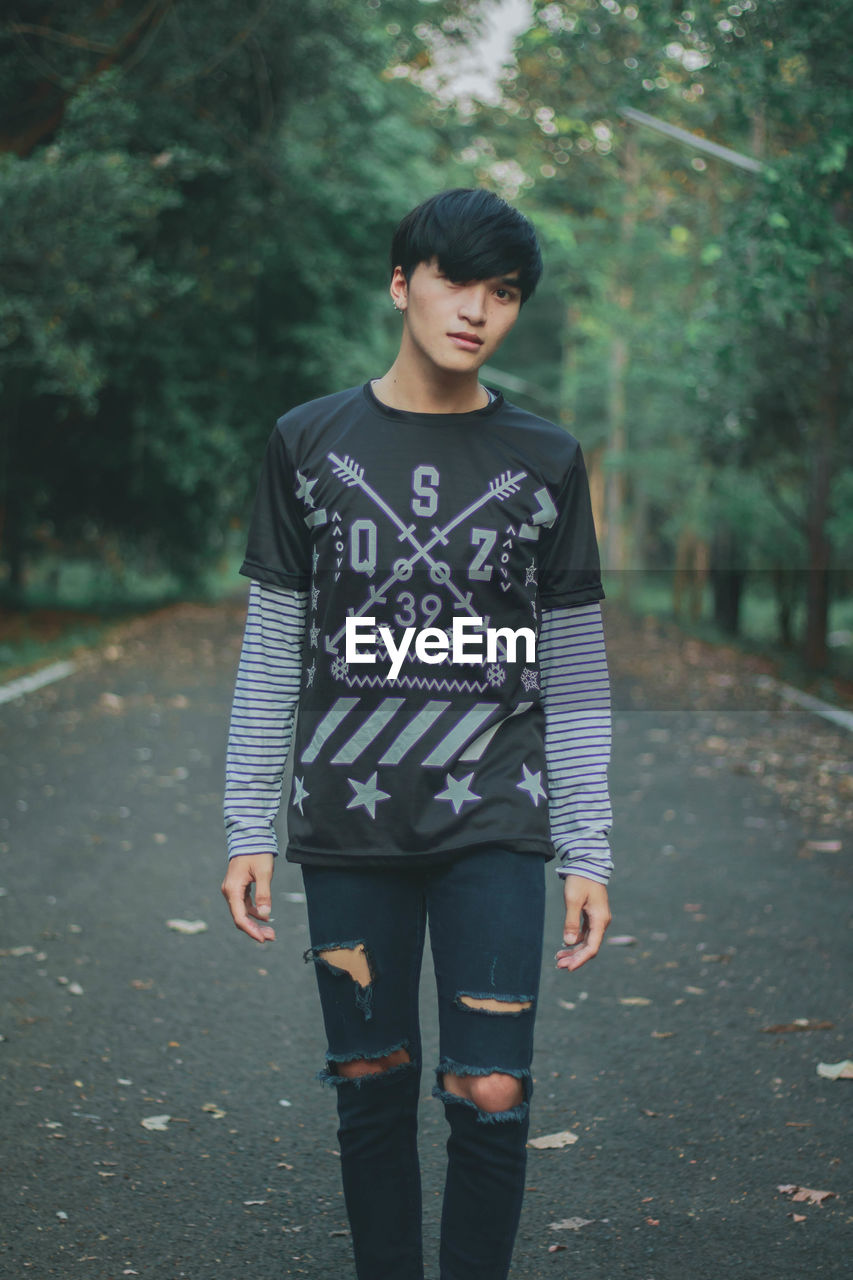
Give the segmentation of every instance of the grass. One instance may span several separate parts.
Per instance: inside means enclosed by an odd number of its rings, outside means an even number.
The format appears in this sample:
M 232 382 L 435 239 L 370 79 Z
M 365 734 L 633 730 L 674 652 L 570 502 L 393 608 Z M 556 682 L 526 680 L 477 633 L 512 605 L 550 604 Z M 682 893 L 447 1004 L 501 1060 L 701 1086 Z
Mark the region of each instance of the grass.
M 214 602 L 236 594 L 240 580 L 237 572 L 242 556 L 232 551 L 190 587 L 165 571 L 150 575 L 137 568 L 125 568 L 120 575 L 85 560 L 57 561 L 46 558 L 35 567 L 28 582 L 26 602 L 21 606 L 0 600 L 0 683 L 23 673 L 72 655 L 76 649 L 101 644 L 111 628 L 120 622 L 177 602 L 190 600 Z
M 832 640 L 829 650 L 829 665 L 826 672 L 817 673 L 806 667 L 800 655 L 801 639 L 805 630 L 805 603 L 798 603 L 793 612 L 792 627 L 796 648 L 784 647 L 779 638 L 775 599 L 762 582 L 748 583 L 741 600 L 739 636 L 732 636 L 713 622 L 713 599 L 710 586 L 706 585 L 703 592 L 701 614 L 695 622 L 688 619 L 686 606 L 680 618 L 676 619 L 673 606 L 673 576 L 671 572 L 635 571 L 627 579 L 604 581 L 608 596 L 623 603 L 634 613 L 676 623 L 685 633 L 713 643 L 733 645 L 745 652 L 766 655 L 776 663 L 780 678 L 795 685 L 808 686 L 820 696 L 832 701 L 834 690 L 833 681 L 853 682 L 853 599 L 836 600 L 831 603 L 828 632 Z

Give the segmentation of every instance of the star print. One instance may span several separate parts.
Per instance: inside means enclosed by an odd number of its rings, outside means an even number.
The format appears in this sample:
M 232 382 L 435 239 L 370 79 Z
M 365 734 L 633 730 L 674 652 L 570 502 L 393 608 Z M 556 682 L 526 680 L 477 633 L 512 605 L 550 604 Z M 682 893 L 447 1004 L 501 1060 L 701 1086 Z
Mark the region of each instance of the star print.
M 316 668 L 316 662 L 312 661 L 310 668 L 306 672 L 306 687 L 312 687 Z
M 447 800 L 453 805 L 454 811 L 457 815 L 463 805 L 467 800 L 472 802 L 483 798 L 477 794 L 471 791 L 469 785 L 473 776 L 473 771 L 462 779 L 457 779 L 448 773 L 446 777 L 446 787 L 444 791 L 437 794 L 436 799 Z
M 371 819 L 375 819 L 375 809 L 377 802 L 390 798 L 390 794 L 379 789 L 377 785 L 377 777 L 378 771 L 374 771 L 372 775 L 363 783 L 351 778 L 346 779 L 354 789 L 354 795 L 347 805 L 347 809 L 362 806 L 368 811 Z
M 316 609 L 319 596 L 319 588 L 312 586 L 311 589 L 311 607 L 312 611 Z
M 535 807 L 538 807 L 538 802 L 540 798 L 547 799 L 546 794 L 541 784 L 541 771 L 531 772 L 524 763 L 522 765 L 522 780 L 517 783 L 515 788 L 526 791 L 529 795 Z
M 317 481 L 316 479 L 310 480 L 299 471 L 297 470 L 296 474 L 299 485 L 296 494 L 297 499 L 303 500 L 312 509 L 315 505 L 311 492 Z
M 530 565 L 525 568 L 525 586 L 528 585 L 537 583 L 536 575 L 535 556 L 531 561 Z
M 301 814 L 305 815 L 302 806 L 304 801 L 310 794 L 305 788 L 303 779 L 299 778 L 294 775 L 294 793 L 292 803 L 298 806 Z
M 310 647 L 316 647 L 318 643 L 318 639 L 320 632 L 320 628 L 313 626 L 310 629 Z

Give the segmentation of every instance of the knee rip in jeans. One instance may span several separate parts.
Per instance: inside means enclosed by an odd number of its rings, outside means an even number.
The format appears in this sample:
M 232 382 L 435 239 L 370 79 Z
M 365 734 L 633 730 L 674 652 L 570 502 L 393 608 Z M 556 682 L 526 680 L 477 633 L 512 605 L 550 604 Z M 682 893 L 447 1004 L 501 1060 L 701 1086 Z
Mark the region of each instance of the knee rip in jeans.
M 529 1069 L 484 1068 L 461 1064 L 450 1059 L 442 1059 L 436 1071 L 436 1082 L 432 1094 L 447 1104 L 459 1104 L 474 1109 L 480 1122 L 493 1123 L 525 1120 L 533 1087 Z
M 413 1068 L 414 1064 L 408 1051 L 408 1041 L 403 1041 L 375 1054 L 357 1053 L 346 1055 L 327 1054 L 325 1069 L 317 1075 L 323 1083 L 333 1086 L 349 1084 L 359 1087 L 365 1083 L 387 1080 Z
M 458 1007 L 490 1015 L 505 1016 L 517 1016 L 530 1010 L 534 1003 L 532 995 L 511 996 L 503 995 L 497 996 L 492 993 L 479 993 L 457 992 L 455 1002 Z
M 313 961 L 336 976 L 349 975 L 356 985 L 356 1004 L 362 1011 L 366 1020 L 372 1018 L 372 997 L 375 974 L 369 953 L 363 940 L 338 943 L 330 943 L 322 946 L 309 948 L 304 954 L 305 963 Z

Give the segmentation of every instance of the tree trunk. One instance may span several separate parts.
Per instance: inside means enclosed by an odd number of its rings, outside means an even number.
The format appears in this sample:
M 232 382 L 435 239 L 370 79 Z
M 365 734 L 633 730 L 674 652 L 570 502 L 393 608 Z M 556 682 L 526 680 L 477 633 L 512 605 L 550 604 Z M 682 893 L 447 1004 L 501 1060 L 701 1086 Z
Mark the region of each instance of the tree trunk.
M 838 419 L 841 379 L 841 367 L 837 352 L 833 350 L 825 394 L 821 399 L 810 478 L 808 529 L 809 559 L 807 581 L 807 609 L 804 660 L 809 667 L 819 671 L 825 670 L 828 656 L 827 637 L 829 610 L 829 573 L 831 558 L 831 545 L 827 530 L 836 442 L 838 435 Z
M 740 603 L 746 572 L 743 568 L 735 567 L 734 561 L 738 551 L 738 541 L 735 531 L 723 528 L 716 531 L 712 541 L 710 574 L 714 603 L 714 622 L 727 634 L 734 636 L 739 635 L 740 619 Z

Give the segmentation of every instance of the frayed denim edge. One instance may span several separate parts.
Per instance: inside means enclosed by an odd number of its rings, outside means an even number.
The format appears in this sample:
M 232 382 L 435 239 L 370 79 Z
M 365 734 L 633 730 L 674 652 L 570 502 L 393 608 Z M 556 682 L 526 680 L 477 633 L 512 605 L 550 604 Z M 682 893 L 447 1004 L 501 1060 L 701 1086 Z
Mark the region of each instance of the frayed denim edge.
M 347 1054 L 326 1054 L 326 1066 L 314 1076 L 324 1085 L 335 1088 L 344 1085 L 352 1085 L 359 1089 L 365 1082 L 374 1082 L 391 1078 L 411 1069 L 416 1068 L 418 1064 L 413 1061 L 402 1062 L 382 1071 L 370 1073 L 356 1077 L 349 1077 L 338 1074 L 330 1069 L 331 1064 L 351 1062 L 357 1060 L 369 1061 L 385 1057 L 401 1049 L 409 1049 L 409 1041 L 405 1039 L 377 1053 L 354 1052 Z
M 468 1013 L 494 1017 L 521 1017 L 532 1013 L 535 1006 L 535 998 L 530 995 L 505 995 L 492 992 L 479 992 L 457 991 L 453 1004 L 458 1008 Z M 484 1000 L 489 999 L 509 1003 L 529 1003 L 529 1007 L 517 1010 L 496 1010 L 471 1007 L 463 1003 L 463 997 L 474 1000 Z
M 522 1122 L 528 1114 L 532 1092 L 532 1073 L 527 1069 L 473 1067 L 458 1063 L 451 1059 L 442 1059 L 436 1069 L 436 1083 L 432 1089 L 432 1095 L 446 1104 L 460 1104 L 474 1111 L 478 1122 L 483 1123 Z M 521 1104 L 508 1110 L 497 1112 L 488 1112 L 481 1109 L 470 1099 L 451 1093 L 443 1088 L 439 1082 L 446 1072 L 462 1076 L 484 1076 L 498 1073 L 515 1077 L 522 1080 L 525 1096 Z
M 313 963 L 324 967 L 335 977 L 349 977 L 356 989 L 355 995 L 356 1005 L 362 1012 L 366 1021 L 372 1018 L 373 987 L 377 977 L 369 948 L 364 938 L 351 941 L 330 943 L 319 946 L 311 946 L 303 954 L 304 963 Z M 360 946 L 364 948 L 364 953 L 368 969 L 370 981 L 367 987 L 362 987 L 345 968 L 334 965 L 319 953 L 340 950 L 354 951 Z

